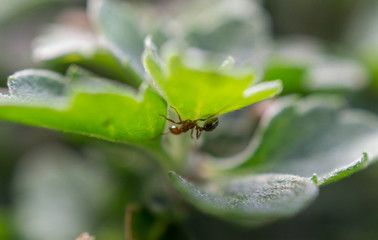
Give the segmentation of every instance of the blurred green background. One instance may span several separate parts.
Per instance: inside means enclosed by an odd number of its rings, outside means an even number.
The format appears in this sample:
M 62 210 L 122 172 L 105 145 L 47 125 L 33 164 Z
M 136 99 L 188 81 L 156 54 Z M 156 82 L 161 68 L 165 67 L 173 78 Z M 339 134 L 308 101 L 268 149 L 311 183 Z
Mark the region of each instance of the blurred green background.
M 0 239 L 39 239 L 73 239 L 82 232 L 89 231 L 99 239 L 124 239 L 124 216 L 126 203 L 141 202 L 153 206 L 151 211 L 156 213 L 165 212 L 166 201 L 159 190 L 152 191 L 157 183 L 165 180 L 153 170 L 157 167 L 144 153 L 132 148 L 75 135 L 61 133 L 0 121 Z M 272 57 L 264 67 L 266 73 L 263 78 L 268 79 L 283 78 L 285 86 L 284 94 L 296 93 L 307 95 L 322 89 L 322 85 L 303 85 L 303 80 L 323 69 L 312 60 L 302 61 L 318 54 L 325 64 L 336 58 L 347 58 L 357 62 L 345 70 L 355 76 L 368 79 L 364 87 L 353 85 L 342 92 L 348 100 L 351 107 L 364 108 L 378 113 L 378 3 L 372 0 L 333 0 L 329 1 L 309 0 L 256 0 L 268 14 L 264 24 L 270 26 L 268 35 L 274 43 L 278 56 Z M 283 220 L 257 229 L 242 229 L 204 215 L 192 209 L 189 220 L 181 228 L 195 239 L 375 239 L 378 235 L 378 166 L 374 166 L 349 178 L 322 188 L 319 197 L 310 207 L 291 219 Z M 35 38 L 41 34 L 48 23 L 71 20 L 79 25 L 87 2 L 83 0 L 0 0 L 0 86 L 5 89 L 7 76 L 20 69 L 45 66 L 33 60 L 31 53 Z M 247 142 L 253 131 L 254 114 L 258 109 L 251 108 L 225 117 L 225 124 L 232 123 L 241 116 L 251 122 L 247 135 L 239 136 L 228 135 L 222 132 L 209 137 L 203 149 L 217 155 L 226 155 L 240 151 Z M 173 1 L 150 1 L 163 15 Z M 193 42 L 206 47 L 206 41 L 193 37 Z M 334 74 L 335 81 L 345 76 L 337 70 Z M 172 234 L 165 239 L 174 239 L 176 228 L 172 225 Z

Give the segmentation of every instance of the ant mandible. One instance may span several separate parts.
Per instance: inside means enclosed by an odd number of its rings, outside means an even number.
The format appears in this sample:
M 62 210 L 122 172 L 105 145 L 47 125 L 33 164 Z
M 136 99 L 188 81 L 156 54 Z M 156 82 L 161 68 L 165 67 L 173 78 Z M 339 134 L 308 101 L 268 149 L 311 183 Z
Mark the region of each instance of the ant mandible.
M 187 131 L 191 130 L 191 131 L 190 135 L 192 139 L 194 130 L 196 131 L 196 139 L 198 140 L 200 137 L 203 131 L 209 132 L 212 131 L 218 126 L 219 120 L 215 115 L 215 114 L 207 118 L 201 119 L 192 120 L 188 119 L 186 120 L 182 120 L 180 115 L 176 109 L 172 106 L 171 106 L 175 111 L 179 119 L 179 121 L 175 121 L 161 114 L 159 115 L 165 118 L 166 120 L 176 124 L 169 127 L 170 132 L 176 135 L 187 132 Z M 204 123 L 202 127 L 197 123 L 200 121 L 204 121 Z

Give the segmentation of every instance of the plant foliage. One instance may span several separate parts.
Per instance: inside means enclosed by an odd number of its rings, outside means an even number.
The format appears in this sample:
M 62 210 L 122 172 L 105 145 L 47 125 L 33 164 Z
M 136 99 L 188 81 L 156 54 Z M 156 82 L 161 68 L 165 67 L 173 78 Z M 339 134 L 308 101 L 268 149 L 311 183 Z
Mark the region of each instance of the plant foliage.
M 53 25 L 37 39 L 34 50 L 34 58 L 56 70 L 28 69 L 16 72 L 8 78 L 8 91 L 0 94 L 0 119 L 87 136 L 122 144 L 127 154 L 117 154 L 105 147 L 106 143 L 102 142 L 96 153 L 109 159 L 120 158 L 132 169 L 125 176 L 128 188 L 134 180 L 142 185 L 122 204 L 127 205 L 125 235 L 130 239 L 168 239 L 168 235 L 185 239 L 182 229 L 177 227 L 186 217 L 187 208 L 181 201 L 187 202 L 202 212 L 242 226 L 257 226 L 293 216 L 311 203 L 318 196 L 319 188 L 348 176 L 367 167 L 378 160 L 378 119 L 376 114 L 365 110 L 349 108 L 347 102 L 350 93 L 360 91 L 369 85 L 368 74 L 358 62 L 339 57 L 328 56 L 324 51 L 308 50 L 293 55 L 287 46 L 275 45 L 270 37 L 266 14 L 261 6 L 246 0 L 237 0 L 235 6 L 228 1 L 195 1 L 188 12 L 160 18 L 149 7 L 108 0 L 88 0 L 87 16 L 92 28 L 78 29 L 72 26 Z M 267 99 L 271 99 L 251 108 L 266 110 L 257 114 L 256 125 L 243 151 L 228 157 L 213 157 L 200 146 L 208 140 L 205 134 L 200 141 L 191 140 L 189 135 L 175 136 L 165 130 L 166 118 L 171 118 L 178 129 L 183 125 L 178 119 L 202 122 L 212 117 L 219 117 L 221 126 L 225 114 L 232 116 L 236 110 L 249 112 L 249 106 Z M 263 46 L 269 49 L 256 65 L 253 56 Z M 75 181 L 81 181 L 73 165 L 68 172 L 72 172 Z M 294 93 L 309 95 L 304 97 L 297 95 L 277 97 L 283 90 L 283 94 Z M 198 14 L 195 6 L 201 6 L 209 16 Z M 223 126 L 227 135 L 231 135 L 231 126 Z M 94 179 L 87 168 L 83 173 Z M 248 129 L 247 124 L 235 127 Z M 78 211 L 78 218 L 86 214 Z M 149 15 L 142 21 L 145 12 Z M 34 208 L 32 203 L 27 209 Z

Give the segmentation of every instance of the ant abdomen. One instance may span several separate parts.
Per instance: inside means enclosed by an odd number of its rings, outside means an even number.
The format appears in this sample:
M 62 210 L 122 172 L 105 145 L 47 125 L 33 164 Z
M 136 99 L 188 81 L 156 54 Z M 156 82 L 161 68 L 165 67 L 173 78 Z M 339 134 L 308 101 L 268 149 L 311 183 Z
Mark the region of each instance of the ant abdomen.
M 207 132 L 212 131 L 218 126 L 219 120 L 218 118 L 213 118 L 206 120 L 202 128 L 202 130 L 207 131 Z

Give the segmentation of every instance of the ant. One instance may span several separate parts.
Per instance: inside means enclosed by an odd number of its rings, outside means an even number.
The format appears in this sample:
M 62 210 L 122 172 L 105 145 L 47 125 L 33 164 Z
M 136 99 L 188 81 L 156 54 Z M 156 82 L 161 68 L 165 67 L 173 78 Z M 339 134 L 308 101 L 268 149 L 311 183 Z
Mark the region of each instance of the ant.
M 194 129 L 196 132 L 196 139 L 198 140 L 200 137 L 203 131 L 209 132 L 212 131 L 218 126 L 219 120 L 214 114 L 207 118 L 201 119 L 192 120 L 188 119 L 186 120 L 182 120 L 180 115 L 176 109 L 172 106 L 171 106 L 175 111 L 179 119 L 179 121 L 175 121 L 161 114 L 158 114 L 166 119 L 166 120 L 171 122 L 175 124 L 175 125 L 170 126 L 169 129 L 172 134 L 178 135 L 182 133 L 184 133 L 190 130 L 192 130 L 191 131 L 190 135 L 193 140 L 193 135 Z M 197 123 L 200 121 L 204 121 L 204 123 L 202 127 Z

